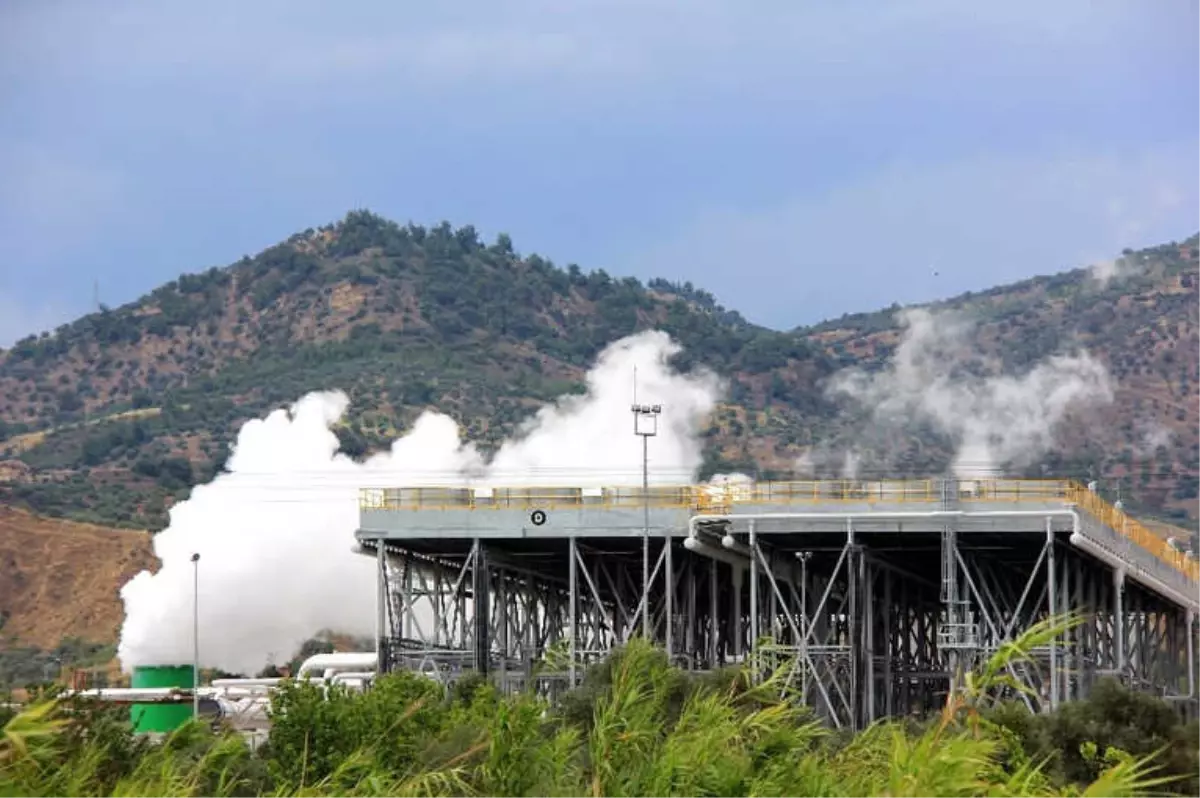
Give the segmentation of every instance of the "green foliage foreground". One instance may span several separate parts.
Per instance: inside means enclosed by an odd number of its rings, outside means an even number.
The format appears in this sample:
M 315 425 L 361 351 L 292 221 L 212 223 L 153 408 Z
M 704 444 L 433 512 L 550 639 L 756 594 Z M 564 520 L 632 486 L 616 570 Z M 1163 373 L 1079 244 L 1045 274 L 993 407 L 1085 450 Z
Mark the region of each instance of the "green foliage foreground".
M 795 699 L 786 665 L 758 681 L 744 668 L 695 677 L 669 666 L 663 653 L 637 640 L 591 670 L 582 686 L 555 707 L 531 695 L 501 696 L 480 680 L 460 684 L 448 694 L 437 684 L 414 674 L 387 675 L 365 694 L 288 683 L 273 697 L 270 741 L 252 752 L 240 735 L 190 724 L 158 743 L 136 738 L 128 729 L 127 712 L 47 700 L 8 720 L 0 740 L 0 795 L 681 795 L 888 795 L 892 796 L 1125 795 L 1187 791 L 1195 786 L 1171 774 L 1195 774 L 1195 734 L 1171 736 L 1175 720 L 1152 699 L 1128 696 L 1118 687 L 1106 687 L 1102 705 L 1035 717 L 1011 704 L 993 705 L 985 697 L 1006 682 L 1006 666 L 1062 627 L 1039 627 L 972 676 L 935 719 L 879 722 L 854 737 L 829 733 Z M 1139 755 L 1138 745 L 1155 747 Z

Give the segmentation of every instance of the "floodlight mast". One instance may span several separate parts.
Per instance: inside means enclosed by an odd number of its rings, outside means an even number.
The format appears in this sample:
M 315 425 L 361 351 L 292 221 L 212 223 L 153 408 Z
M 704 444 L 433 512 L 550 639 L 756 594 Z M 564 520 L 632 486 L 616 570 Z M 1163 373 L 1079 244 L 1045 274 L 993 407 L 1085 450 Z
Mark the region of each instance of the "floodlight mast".
M 192 691 L 193 705 L 193 716 L 194 720 L 199 720 L 199 689 L 200 685 L 199 630 L 199 576 L 198 572 L 200 555 L 197 551 L 190 556 L 193 564 L 193 683 Z
M 642 619 L 643 635 L 648 641 L 651 635 L 649 594 L 650 594 L 649 534 L 650 520 L 650 503 L 648 473 L 648 438 L 656 436 L 658 418 L 662 410 L 661 404 L 647 405 L 634 403 L 631 407 L 634 417 L 634 433 L 642 438 L 643 457 L 642 462 L 644 523 L 643 528 L 643 576 Z M 670 656 L 671 641 L 670 622 L 672 609 L 670 592 L 671 554 L 668 540 L 665 554 L 667 577 L 666 609 L 667 627 L 667 649 Z M 668 535 L 670 530 L 665 530 L 663 535 Z

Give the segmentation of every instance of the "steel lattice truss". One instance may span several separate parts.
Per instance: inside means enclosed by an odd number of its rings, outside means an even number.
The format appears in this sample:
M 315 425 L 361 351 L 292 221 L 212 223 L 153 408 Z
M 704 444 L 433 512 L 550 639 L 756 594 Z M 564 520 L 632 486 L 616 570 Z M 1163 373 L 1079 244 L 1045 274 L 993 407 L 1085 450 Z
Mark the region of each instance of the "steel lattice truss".
M 775 526 L 765 534 L 750 520 L 728 517 L 656 536 L 462 537 L 438 540 L 359 537 L 365 552 L 376 557 L 380 598 L 378 626 L 383 669 L 412 668 L 448 681 L 467 671 L 483 672 L 507 690 L 533 685 L 550 695 L 579 682 L 586 667 L 632 636 L 648 632 L 680 667 L 706 671 L 755 658 L 793 658 L 793 680 L 808 703 L 833 726 L 859 728 L 880 717 L 926 712 L 940 707 L 956 674 L 976 666 L 1039 620 L 1072 611 L 1084 621 L 1035 653 L 1032 661 L 1009 665 L 1009 675 L 1027 690 L 1008 692 L 1036 711 L 1085 696 L 1098 679 L 1109 675 L 1170 700 L 1190 715 L 1196 712 L 1195 610 L 1162 595 L 1068 542 L 1069 532 L 1046 521 L 1045 529 L 962 528 L 950 519 L 937 529 L 892 530 L 850 520 L 814 531 Z

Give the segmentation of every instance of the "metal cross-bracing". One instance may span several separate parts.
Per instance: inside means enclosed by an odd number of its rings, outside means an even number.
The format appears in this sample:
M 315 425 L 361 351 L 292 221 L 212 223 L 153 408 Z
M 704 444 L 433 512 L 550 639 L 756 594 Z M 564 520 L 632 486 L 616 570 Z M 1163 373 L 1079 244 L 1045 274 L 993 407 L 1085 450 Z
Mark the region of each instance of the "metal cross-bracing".
M 854 485 L 805 483 L 804 491 L 754 486 L 714 497 L 694 488 L 653 488 L 653 503 L 637 489 L 524 489 L 509 494 L 493 488 L 484 502 L 457 489 L 394 489 L 394 501 L 374 495 L 365 500 L 357 539 L 378 564 L 380 662 L 383 669 L 411 668 L 448 681 L 467 671 L 485 674 L 507 690 L 530 685 L 551 695 L 580 682 L 585 668 L 634 635 L 649 634 L 681 668 L 707 670 L 748 661 L 764 668 L 786 656 L 799 693 L 831 726 L 860 728 L 879 717 L 920 713 L 940 707 L 955 678 L 1046 617 L 1074 613 L 1082 622 L 1008 671 L 1026 690 L 1009 693 L 1037 712 L 1086 695 L 1099 678 L 1110 676 L 1174 702 L 1185 714 L 1197 712 L 1197 587 L 1192 558 L 1141 541 L 1130 520 L 1066 484 L 925 482 Z M 413 500 L 419 490 L 436 497 L 436 505 Z

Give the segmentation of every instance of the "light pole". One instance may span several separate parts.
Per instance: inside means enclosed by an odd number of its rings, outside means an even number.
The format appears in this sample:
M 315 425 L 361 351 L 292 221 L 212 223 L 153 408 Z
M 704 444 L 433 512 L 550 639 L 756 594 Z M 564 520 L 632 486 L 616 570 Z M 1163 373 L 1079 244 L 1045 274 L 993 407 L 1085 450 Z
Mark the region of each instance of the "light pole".
M 198 690 L 200 685 L 199 666 L 199 635 L 198 612 L 198 566 L 200 558 L 200 553 L 192 553 L 191 558 L 194 573 L 193 608 L 193 713 L 194 719 L 199 720 L 199 699 Z
M 642 608 L 643 634 L 646 639 L 650 640 L 650 583 L 649 545 L 650 503 L 648 477 L 648 438 L 657 435 L 657 422 L 661 409 L 661 405 L 641 405 L 634 403 L 631 408 L 634 415 L 634 433 L 642 438 L 643 456 L 642 460 L 644 524 L 643 531 L 643 591 Z M 668 584 L 667 612 L 669 633 L 670 601 Z

